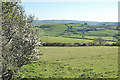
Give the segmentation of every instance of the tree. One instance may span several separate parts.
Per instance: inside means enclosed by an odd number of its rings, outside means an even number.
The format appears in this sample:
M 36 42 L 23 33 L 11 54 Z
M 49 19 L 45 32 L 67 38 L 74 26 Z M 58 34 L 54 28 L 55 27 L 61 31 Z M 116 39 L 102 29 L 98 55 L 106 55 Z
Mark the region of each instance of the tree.
M 115 40 L 119 40 L 119 34 L 115 34 L 113 37 L 113 41 L 115 38 Z
M 102 45 L 106 43 L 106 41 L 102 38 L 98 37 L 100 38 L 95 38 L 93 42 L 94 44 L 98 45 Z
M 2 41 L 2 76 L 3 80 L 7 80 L 9 79 L 17 76 L 17 72 L 22 66 L 38 59 L 39 59 L 39 56 L 37 48 L 40 43 L 40 39 L 39 35 L 37 35 L 38 30 L 35 30 L 33 27 L 32 23 L 34 19 L 34 16 L 32 15 L 26 16 L 22 7 L 19 2 L 2 2 L 2 38 L 3 36 Z
M 80 32 L 83 34 L 81 34 L 83 39 L 85 36 L 85 31 L 84 30 Z
M 70 38 L 72 33 L 71 32 L 67 32 L 67 34 L 69 37 Z
M 87 23 L 84 23 L 84 25 L 87 25 Z

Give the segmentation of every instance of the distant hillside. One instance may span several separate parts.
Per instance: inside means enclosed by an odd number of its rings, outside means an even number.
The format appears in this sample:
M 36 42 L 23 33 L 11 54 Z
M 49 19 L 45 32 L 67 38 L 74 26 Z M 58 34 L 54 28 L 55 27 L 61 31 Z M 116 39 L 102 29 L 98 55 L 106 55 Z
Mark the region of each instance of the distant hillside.
M 35 25 L 43 24 L 50 23 L 77 23 L 81 24 L 86 23 L 89 25 L 106 25 L 117 26 L 119 24 L 116 22 L 100 22 L 88 21 L 84 21 L 70 20 L 36 20 L 32 23 Z
M 83 33 L 82 34 L 84 28 L 84 32 L 85 36 L 94 36 L 101 37 L 99 36 L 104 37 L 111 37 L 115 35 L 116 33 L 117 35 L 118 30 L 116 30 L 116 27 L 118 26 L 97 26 L 99 25 L 90 26 L 84 25 L 84 26 L 81 24 L 72 24 L 58 23 L 46 23 L 48 24 L 43 24 L 35 26 L 36 27 L 41 29 L 44 33 L 44 35 L 52 36 L 56 36 L 69 37 L 69 36 L 74 37 L 82 37 L 81 33 L 82 35 Z M 97 30 L 102 28 L 100 28 L 100 27 L 104 28 L 101 30 Z
M 37 28 L 39 28 L 43 31 L 44 31 L 44 35 L 55 36 L 57 36 L 63 33 L 65 32 L 63 31 L 67 28 L 66 27 L 64 23 L 47 23 L 49 24 L 44 24 L 39 27 Z M 42 28 L 40 28 L 40 27 L 41 27 Z

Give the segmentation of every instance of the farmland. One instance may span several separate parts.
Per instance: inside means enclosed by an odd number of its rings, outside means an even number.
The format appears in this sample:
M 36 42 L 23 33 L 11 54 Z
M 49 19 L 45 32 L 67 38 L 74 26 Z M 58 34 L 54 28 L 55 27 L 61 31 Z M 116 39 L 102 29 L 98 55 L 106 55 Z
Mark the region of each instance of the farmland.
M 98 28 L 102 27 L 100 28 L 105 28 L 105 30 L 89 30 L 87 33 L 85 30 L 86 35 L 91 36 L 113 36 L 113 35 L 118 33 L 118 30 L 113 30 L 118 27 L 116 26 L 108 26 L 110 27 L 106 26 L 101 26 L 89 25 L 75 24 L 66 24 L 66 25 L 63 23 L 47 23 L 49 24 L 45 24 L 37 25 L 35 26 L 41 29 L 45 32 L 45 35 L 54 36 L 61 36 L 66 35 L 66 33 L 65 35 L 65 30 L 69 29 L 69 31 L 66 31 L 67 32 L 71 32 L 71 34 L 80 35 L 80 34 L 82 30 L 80 31 L 76 30 L 79 29 L 90 29 Z M 71 27 L 73 28 L 70 28 Z
M 15 2 L 2 1 L 1 5 L 2 19 L 0 29 L 1 37 L 2 41 L 0 47 L 1 45 L 1 63 L 2 61 L 1 70 L 1 79 L 6 80 L 57 80 L 71 79 L 74 80 L 88 80 L 86 79 L 95 80 L 104 80 L 100 78 L 105 78 L 105 80 L 114 79 L 114 80 L 119 79 L 119 57 L 120 35 L 118 32 L 119 29 L 118 22 L 115 22 L 115 14 L 116 10 L 113 1 L 112 4 L 109 0 L 110 6 L 106 1 L 105 3 L 101 2 L 94 2 L 92 1 L 86 2 L 67 1 L 63 2 L 59 1 L 58 2 L 54 1 L 36 2 L 23 2 L 19 1 Z M 111 9 L 108 7 L 112 7 Z
M 83 39 L 67 38 L 62 37 L 58 37 L 46 36 L 42 36 L 41 39 L 42 42 L 45 43 L 89 43 L 93 42 L 93 40 Z M 108 40 L 112 40 L 112 37 L 102 37 L 103 39 Z M 93 39 L 97 37 L 94 36 L 90 37 L 92 36 L 86 36 L 86 38 Z M 109 41 L 106 42 L 109 43 L 113 43 L 115 42 Z
M 29 78 L 33 77 L 40 78 L 117 78 L 118 76 L 118 72 L 117 74 L 118 68 L 118 47 L 116 46 L 87 46 L 81 47 L 83 46 L 77 47 L 44 47 L 44 46 L 39 48 L 41 52 L 40 52 L 42 55 L 40 59 L 34 63 L 29 64 L 22 67 L 22 72 L 19 73 L 19 75 L 23 78 Z M 49 23 L 47 24 L 38 25 L 34 28 L 39 29 L 42 31 L 41 42 L 44 43 L 91 43 L 95 40 L 93 39 L 100 37 L 107 41 L 105 42 L 108 43 L 116 43 L 114 42 L 118 39 L 114 39 L 113 36 L 118 33 L 118 31 L 113 29 L 116 29 L 116 26 L 111 26 L 109 27 L 110 29 L 100 30 L 96 30 L 84 31 L 84 39 L 83 36 L 83 30 L 79 31 L 79 28 L 86 29 L 90 29 L 90 28 L 86 26 L 82 26 L 81 24 L 74 24 L 54 23 Z M 96 26 L 92 25 L 93 30 L 94 29 L 100 26 Z M 70 29 L 69 28 L 71 27 L 72 25 L 72 28 Z M 113 30 L 111 30 L 112 27 Z
M 94 41 L 92 40 L 88 40 L 91 39 L 97 38 L 99 37 L 104 39 L 105 40 L 109 40 L 111 41 L 109 42 L 109 41 L 106 43 L 108 43 L 114 42 L 112 41 L 117 41 L 117 39 L 115 38 L 116 36 L 115 35 L 118 34 L 117 26 L 106 26 L 90 25 L 76 24 L 72 24 L 56 23 L 48 23 L 46 24 L 36 25 L 35 28 L 40 29 L 41 29 L 43 33 L 44 33 L 42 38 L 41 39 L 42 42 L 51 42 L 49 43 L 54 42 L 69 43 L 77 43 L 75 42 L 84 43 L 88 43 Z M 88 38 L 87 40 L 85 39 L 70 39 L 71 37 L 78 38 Z M 114 36 L 115 36 L 114 38 L 113 36 Z M 54 37 L 54 41 L 53 39 Z
M 94 46 L 68 47 L 46 47 L 42 46 L 44 47 L 39 47 L 40 53 L 41 55 L 39 60 L 30 64 L 24 65 L 19 72 L 19 77 L 24 78 L 117 78 L 118 76 L 118 47 L 116 46 Z M 111 40 L 113 40 L 113 35 L 117 34 L 117 30 L 107 30 L 91 31 L 85 32 L 85 38 L 89 38 L 87 39 L 82 39 L 80 31 L 74 31 L 74 33 L 71 32 L 71 36 L 66 33 L 64 33 L 64 30 L 66 30 L 66 26 L 62 23 L 56 23 L 52 24 L 43 24 L 46 25 L 41 27 L 41 28 L 37 27 L 33 28 L 36 29 L 43 31 L 37 34 L 44 33 L 41 37 L 41 42 L 46 43 L 90 43 L 94 41 L 90 39 L 92 39 L 100 37 L 104 39 L 105 40 L 110 40 L 112 41 L 107 41 L 107 43 L 115 43 Z M 73 28 L 78 28 L 78 25 L 80 24 L 73 24 L 71 25 L 75 27 Z M 82 28 L 87 28 L 86 26 Z M 94 26 L 92 27 L 96 27 L 98 26 Z M 45 28 L 42 27 L 47 27 Z M 73 34 L 76 33 L 78 34 Z M 74 37 L 76 38 L 71 38 Z M 81 39 L 76 39 L 79 38 Z
M 46 36 L 42 36 L 41 39 L 42 42 L 47 43 L 87 43 L 92 42 L 92 40 L 88 40 L 80 39 L 69 38 L 57 37 Z
M 118 76 L 118 47 L 116 46 L 92 46 L 68 47 L 46 47 L 42 46 L 44 47 L 39 47 L 40 53 L 41 55 L 39 60 L 30 64 L 24 65 L 18 73 L 20 78 L 117 78 Z M 80 29 L 77 27 L 81 24 L 69 24 L 69 26 L 73 25 L 75 29 L 71 31 L 70 30 L 70 35 L 68 34 L 69 32 L 65 32 L 67 29 L 65 25 L 66 24 L 60 23 L 48 24 L 44 24 L 44 26 L 42 26 L 34 27 L 34 30 L 38 29 L 41 31 L 37 33 L 41 35 L 41 42 L 46 43 L 89 43 L 93 42 L 94 38 L 102 37 L 104 40 L 110 40 L 106 42 L 109 43 L 116 43 L 114 42 L 113 41 L 113 37 L 116 33 L 117 35 L 117 30 L 103 30 L 91 31 L 85 32 L 85 36 L 82 40 L 81 31 L 74 30 L 76 29 Z M 85 26 L 80 28 L 89 28 Z M 96 27 L 98 26 L 94 26 L 92 27 Z M 88 39 L 83 39 L 86 38 Z
M 117 74 L 118 68 L 118 54 L 117 56 L 118 51 L 118 47 L 109 47 L 103 46 L 105 47 L 96 46 L 92 46 L 94 47 L 65 47 L 67 48 L 61 47 L 40 47 L 41 53 L 43 54 L 39 60 L 35 63 L 29 64 L 22 67 L 23 72 L 19 73 L 21 77 L 26 78 L 34 77 L 38 78 L 76 78 L 96 78 L 117 78 L 118 72 Z

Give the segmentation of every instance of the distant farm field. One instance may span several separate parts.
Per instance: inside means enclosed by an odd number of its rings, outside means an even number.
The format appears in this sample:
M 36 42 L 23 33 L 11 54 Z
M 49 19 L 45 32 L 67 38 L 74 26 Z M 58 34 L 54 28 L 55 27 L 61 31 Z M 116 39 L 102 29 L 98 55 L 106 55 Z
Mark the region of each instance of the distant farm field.
M 115 36 L 113 35 L 118 33 L 118 30 L 101 30 L 99 31 L 90 31 L 86 34 L 89 36 L 112 36 L 110 37 Z
M 89 43 L 93 42 L 93 40 L 83 39 L 67 38 L 62 37 L 58 37 L 46 36 L 42 36 L 41 39 L 42 42 L 45 43 Z M 98 37 L 89 36 L 84 37 L 86 38 L 93 39 Z M 112 40 L 112 37 L 101 37 L 104 38 L 106 40 Z M 106 43 L 115 43 L 111 41 L 110 41 L 106 41 Z
M 70 38 L 56 37 L 46 36 L 42 36 L 41 39 L 42 42 L 47 43 L 88 43 L 94 41 L 92 40 L 78 39 Z
M 102 26 L 88 25 L 84 25 L 84 26 L 81 24 L 72 24 L 56 23 L 47 23 L 49 24 L 44 24 L 36 25 L 36 27 L 33 27 L 40 30 L 39 34 L 40 33 L 42 33 L 41 41 L 45 43 L 89 43 L 94 41 L 90 39 L 94 39 L 100 37 L 104 39 L 105 40 L 109 40 L 105 43 L 112 43 L 118 40 L 118 36 L 117 35 L 118 33 L 117 26 Z M 97 28 L 102 29 L 103 27 L 103 30 L 97 30 Z M 80 39 L 75 39 L 77 38 L 82 38 Z M 70 38 L 65 38 L 65 37 L 69 37 Z M 84 39 L 84 38 L 88 38 L 89 39 Z M 70 37 L 74 37 L 74 39 L 72 38 Z
M 47 24 L 39 25 L 39 27 L 37 27 L 44 31 L 44 35 L 53 36 L 72 36 L 81 37 L 82 34 L 81 33 L 82 31 L 77 30 L 80 29 L 91 29 L 96 27 L 107 28 L 112 28 L 112 31 L 111 29 L 100 30 L 96 30 L 84 31 L 84 35 L 86 36 L 90 36 L 105 37 L 112 37 L 116 34 L 118 34 L 118 30 L 113 30 L 114 29 L 118 26 L 108 26 L 110 27 L 106 26 L 101 26 L 89 25 L 85 26 L 87 25 L 83 26 L 80 25 L 82 24 L 66 24 L 66 25 L 63 23 L 49 23 Z M 86 26 L 91 26 L 91 28 L 89 27 Z M 71 26 L 72 28 L 73 29 L 70 28 Z
M 85 36 L 85 38 L 94 39 L 94 38 L 98 38 L 98 36 Z M 100 37 L 103 38 L 105 40 L 113 40 L 113 37 L 108 37 L 110 36 L 106 37 Z
M 45 78 L 80 78 L 117 78 L 118 74 L 117 72 L 118 70 L 118 47 L 102 46 L 94 46 L 90 47 L 40 47 L 41 53 L 43 54 L 39 60 L 35 63 L 29 64 L 22 67 L 23 71 L 20 73 L 21 77 L 25 77 L 26 78 L 30 77 Z

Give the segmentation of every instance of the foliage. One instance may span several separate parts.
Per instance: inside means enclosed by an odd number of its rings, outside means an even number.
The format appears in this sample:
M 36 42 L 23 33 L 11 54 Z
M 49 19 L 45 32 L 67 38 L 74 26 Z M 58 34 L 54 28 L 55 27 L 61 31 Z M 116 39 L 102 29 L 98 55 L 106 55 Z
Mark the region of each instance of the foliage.
M 119 34 L 115 34 L 113 37 L 113 39 L 119 40 L 120 39 L 120 35 Z
M 106 42 L 104 39 L 99 37 L 100 38 L 95 38 L 93 42 L 94 44 L 101 45 L 105 44 Z
M 30 62 L 38 59 L 39 58 L 37 47 L 40 43 L 40 39 L 38 34 L 37 36 L 36 33 L 38 31 L 33 30 L 32 21 L 33 23 L 34 17 L 33 15 L 26 16 L 22 7 L 19 2 L 2 2 L 2 34 L 3 38 L 2 47 L 2 63 L 3 61 L 2 68 L 2 78 L 6 80 L 16 76 L 17 75 L 17 71 L 24 65 L 30 63 Z

